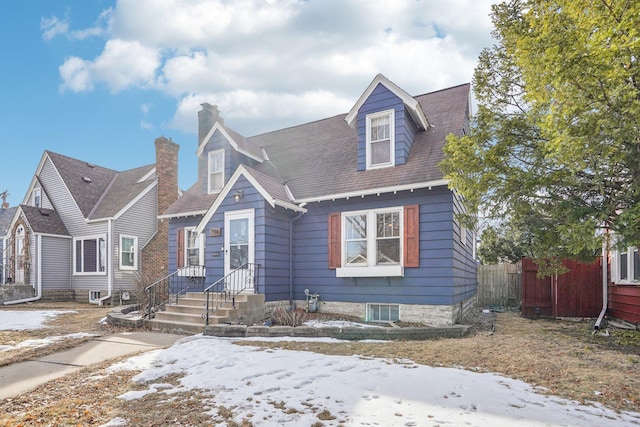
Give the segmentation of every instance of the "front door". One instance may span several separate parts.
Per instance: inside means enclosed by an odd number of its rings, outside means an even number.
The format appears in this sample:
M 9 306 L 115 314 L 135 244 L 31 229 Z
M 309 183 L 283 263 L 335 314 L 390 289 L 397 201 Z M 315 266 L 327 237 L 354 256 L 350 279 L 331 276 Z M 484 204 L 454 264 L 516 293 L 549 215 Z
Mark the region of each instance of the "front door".
M 246 291 L 253 292 L 254 283 L 253 279 L 254 247 L 254 209 L 237 211 L 225 212 L 225 231 L 224 235 L 225 245 L 225 255 L 224 259 L 225 267 L 225 276 L 229 276 L 226 285 L 227 289 L 236 292 Z M 231 276 L 228 275 L 235 271 Z

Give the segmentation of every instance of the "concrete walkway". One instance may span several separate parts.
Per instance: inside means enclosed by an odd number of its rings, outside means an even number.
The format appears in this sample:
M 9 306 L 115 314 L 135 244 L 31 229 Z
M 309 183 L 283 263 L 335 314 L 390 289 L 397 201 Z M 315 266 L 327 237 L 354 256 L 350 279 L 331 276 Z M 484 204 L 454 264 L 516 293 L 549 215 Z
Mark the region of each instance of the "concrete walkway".
M 0 399 L 12 397 L 31 390 L 42 384 L 88 366 L 112 359 L 131 354 L 169 347 L 177 340 L 186 336 L 184 335 L 148 332 L 127 332 L 96 338 L 72 349 L 48 355 L 36 360 L 17 363 L 0 368 Z

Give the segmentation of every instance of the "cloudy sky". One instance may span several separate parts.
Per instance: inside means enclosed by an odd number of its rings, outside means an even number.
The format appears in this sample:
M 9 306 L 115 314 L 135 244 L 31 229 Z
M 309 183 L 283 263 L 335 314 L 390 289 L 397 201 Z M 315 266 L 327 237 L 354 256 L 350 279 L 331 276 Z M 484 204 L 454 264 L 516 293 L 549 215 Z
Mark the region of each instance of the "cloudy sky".
M 31 0 L 5 3 L 0 18 L 0 145 L 1 149 L 0 191 L 9 190 L 11 206 L 21 203 L 45 149 L 120 171 L 155 162 L 153 140 L 162 135 L 180 144 L 179 186 L 186 189 L 195 181 L 197 113 L 203 101 L 218 105 L 226 124 L 243 135 L 250 136 L 347 112 L 377 73 L 382 73 L 413 96 L 470 81 L 480 50 L 491 45 L 490 5 L 497 0 L 247 0 L 229 1 L 207 0 Z

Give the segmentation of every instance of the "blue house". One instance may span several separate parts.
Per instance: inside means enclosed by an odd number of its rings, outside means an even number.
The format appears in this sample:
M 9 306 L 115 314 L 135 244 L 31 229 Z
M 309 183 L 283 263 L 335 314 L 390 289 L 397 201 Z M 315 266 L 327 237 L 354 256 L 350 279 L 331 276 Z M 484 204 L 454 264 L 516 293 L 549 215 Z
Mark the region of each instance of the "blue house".
M 382 75 L 376 76 L 348 113 L 247 138 L 226 126 L 216 107 L 205 103 L 199 114 L 199 141 L 197 149 L 198 180 L 159 217 L 169 222 L 169 270 L 202 277 L 207 285 L 239 273 L 257 263 L 261 274 L 251 281 L 250 291 L 263 295 L 267 308 L 292 303 L 303 306 L 311 295 L 319 294 L 318 310 L 357 316 L 368 321 L 417 321 L 435 325 L 456 324 L 474 303 L 477 289 L 474 236 L 455 220 L 462 207 L 459 196 L 449 188 L 438 166 L 447 134 L 468 133 L 470 110 L 470 84 L 466 84 L 413 97 Z

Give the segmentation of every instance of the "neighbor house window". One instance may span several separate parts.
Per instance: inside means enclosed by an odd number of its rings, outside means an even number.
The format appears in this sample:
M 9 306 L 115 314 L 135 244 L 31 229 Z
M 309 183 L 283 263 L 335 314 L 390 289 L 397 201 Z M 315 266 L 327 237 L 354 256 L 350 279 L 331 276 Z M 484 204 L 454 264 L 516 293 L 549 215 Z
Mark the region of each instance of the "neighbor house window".
M 137 270 L 137 237 L 124 235 L 120 235 L 120 262 L 119 267 L 123 270 Z
M 394 110 L 389 110 L 382 112 L 368 115 L 366 119 L 366 152 L 367 168 L 372 168 L 393 166 L 395 162 L 394 155 L 395 146 L 394 123 Z
M 217 150 L 208 153 L 208 192 L 211 193 L 221 190 L 224 185 L 224 150 Z
M 33 193 L 33 204 L 35 207 L 40 208 L 41 206 L 41 190 L 39 189 L 35 189 Z
M 615 262 L 613 267 L 614 271 L 613 271 L 616 283 L 627 283 L 638 284 L 640 281 L 640 255 L 637 247 L 628 247 L 619 249 L 614 252 L 612 257 Z
M 90 236 L 81 238 L 74 238 L 74 274 L 106 274 L 106 241 L 105 236 Z

